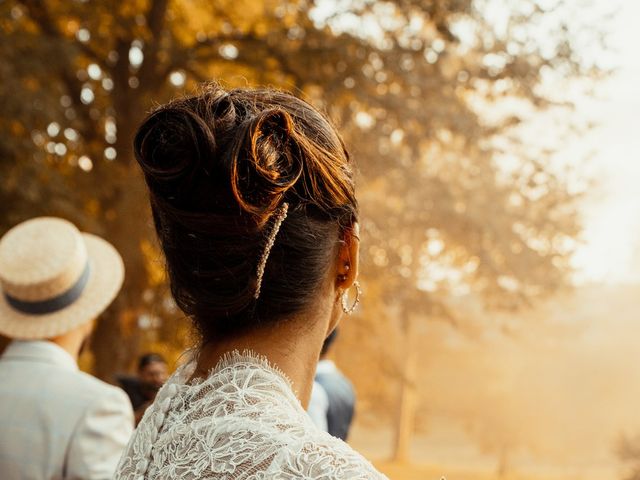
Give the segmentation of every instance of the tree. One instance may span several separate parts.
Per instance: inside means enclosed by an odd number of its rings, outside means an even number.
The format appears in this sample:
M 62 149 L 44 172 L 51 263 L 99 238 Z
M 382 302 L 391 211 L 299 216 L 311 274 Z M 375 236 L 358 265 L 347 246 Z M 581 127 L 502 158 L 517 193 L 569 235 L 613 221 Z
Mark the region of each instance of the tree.
M 326 110 L 335 118 L 360 163 L 363 232 L 363 281 L 378 314 L 391 320 L 399 342 L 409 342 L 426 318 L 452 317 L 444 300 L 453 286 L 473 288 L 491 306 L 514 308 L 565 285 L 573 239 L 580 230 L 575 211 L 576 193 L 567 188 L 567 177 L 550 164 L 548 152 L 535 152 L 520 144 L 514 132 L 527 113 L 556 104 L 540 87 L 543 72 L 554 71 L 565 77 L 591 75 L 594 71 L 573 51 L 571 33 L 560 21 L 539 46 L 531 30 L 550 15 L 536 0 L 510 6 L 497 26 L 482 14 L 497 3 L 489 0 L 410 0 L 347 2 L 328 8 L 324 2 L 135 0 L 131 2 L 34 0 L 14 0 L 0 4 L 2 111 L 1 194 L 0 223 L 5 227 L 34 214 L 60 214 L 112 241 L 124 256 L 128 277 L 117 305 L 100 321 L 93 345 L 96 374 L 105 377 L 130 363 L 142 341 L 140 325 L 151 326 L 156 344 L 169 344 L 180 328 L 167 320 L 155 326 L 153 319 L 176 317 L 158 267 L 158 252 L 147 220 L 145 192 L 131 156 L 131 134 L 148 108 L 207 79 L 222 79 L 227 85 L 268 84 L 295 90 Z M 415 368 L 388 350 L 389 370 L 400 378 L 400 391 L 405 399 L 415 379 L 405 376 Z M 397 458 L 405 457 L 412 421 L 411 409 L 399 409 L 404 430 L 398 433 Z M 504 99 L 517 99 L 524 107 L 489 121 L 483 113 L 499 106 Z M 375 320 L 360 318 L 361 323 L 377 330 Z

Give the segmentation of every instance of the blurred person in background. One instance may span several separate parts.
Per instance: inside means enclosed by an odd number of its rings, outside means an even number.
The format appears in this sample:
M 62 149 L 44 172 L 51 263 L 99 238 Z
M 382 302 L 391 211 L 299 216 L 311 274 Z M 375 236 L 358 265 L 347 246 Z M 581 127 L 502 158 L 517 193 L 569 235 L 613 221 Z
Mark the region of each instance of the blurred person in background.
M 314 424 L 320 429 L 328 432 L 328 427 L 327 414 L 329 406 L 329 398 L 324 388 L 314 379 L 310 396 L 309 403 L 307 407 L 307 412 Z
M 121 375 L 117 377 L 118 382 L 129 397 L 134 410 L 136 426 L 138 424 L 147 408 L 153 401 L 158 391 L 166 381 L 168 377 L 168 368 L 166 360 L 160 354 L 154 353 L 148 353 L 141 356 L 138 361 L 137 376 L 134 377 L 125 375 Z
M 318 429 L 305 412 L 323 342 L 345 313 L 351 313 L 357 302 L 349 302 L 348 292 L 357 287 L 359 241 L 353 167 L 342 140 L 328 119 L 307 103 L 287 93 L 269 89 L 226 89 L 210 84 L 199 95 L 179 99 L 158 108 L 145 119 L 135 136 L 134 153 L 147 182 L 155 226 L 166 261 L 172 293 L 178 306 L 194 323 L 201 337 L 190 360 L 167 381 L 139 425 L 118 468 L 115 479 L 240 478 L 299 479 L 379 479 L 386 478 L 345 443 Z
M 78 357 L 93 328 L 94 319 L 112 302 L 123 282 L 124 268 L 119 254 L 109 243 L 93 235 L 82 233 L 69 221 L 51 217 L 40 217 L 21 223 L 7 232 L 0 241 L 0 333 L 12 339 L 0 360 L 0 476 L 2 480 L 105 479 L 112 477 L 118 460 L 133 430 L 133 416 L 130 404 L 124 392 L 78 370 Z
M 328 358 L 328 354 L 338 335 L 337 327 L 327 338 L 324 343 L 321 352 L 320 359 L 317 366 L 310 402 L 307 410 L 312 419 L 317 426 L 327 431 L 332 435 L 346 441 L 353 418 L 355 406 L 355 393 L 351 383 L 337 367 L 333 361 Z

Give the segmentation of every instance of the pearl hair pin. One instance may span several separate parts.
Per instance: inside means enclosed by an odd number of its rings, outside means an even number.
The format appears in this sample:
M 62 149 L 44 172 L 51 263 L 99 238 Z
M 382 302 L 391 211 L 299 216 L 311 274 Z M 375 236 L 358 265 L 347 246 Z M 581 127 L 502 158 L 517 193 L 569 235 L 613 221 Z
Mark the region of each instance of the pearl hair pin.
M 260 295 L 262 281 L 267 261 L 271 250 L 275 242 L 276 237 L 284 220 L 286 219 L 289 205 L 285 202 L 278 208 L 274 214 L 275 218 L 275 222 L 274 223 L 257 268 L 257 283 L 256 290 L 253 297 L 257 300 Z

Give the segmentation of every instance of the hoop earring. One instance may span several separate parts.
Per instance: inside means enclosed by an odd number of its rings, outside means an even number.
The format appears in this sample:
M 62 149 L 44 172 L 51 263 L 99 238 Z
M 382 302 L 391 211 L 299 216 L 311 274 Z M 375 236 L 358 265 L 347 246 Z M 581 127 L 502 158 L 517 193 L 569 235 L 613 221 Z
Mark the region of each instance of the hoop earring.
M 352 304 L 353 305 L 348 306 L 348 290 L 345 290 L 342 294 L 341 299 L 341 303 L 343 311 L 348 315 L 352 314 L 356 307 L 360 301 L 360 298 L 362 294 L 362 290 L 358 281 L 355 281 L 353 284 L 356 290 L 356 294 L 355 299 Z

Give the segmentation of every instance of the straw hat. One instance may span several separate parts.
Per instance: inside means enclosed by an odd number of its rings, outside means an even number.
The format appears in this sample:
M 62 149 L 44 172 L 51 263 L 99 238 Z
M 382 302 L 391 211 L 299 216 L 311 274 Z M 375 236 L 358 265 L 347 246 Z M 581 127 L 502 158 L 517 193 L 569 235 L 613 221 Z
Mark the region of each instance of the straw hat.
M 107 241 L 90 234 L 82 233 L 71 223 L 63 219 L 51 217 L 41 217 L 26 221 L 12 228 L 0 239 L 0 334 L 16 339 L 46 339 L 63 334 L 95 318 L 112 302 L 123 282 L 124 268 L 120 255 Z

